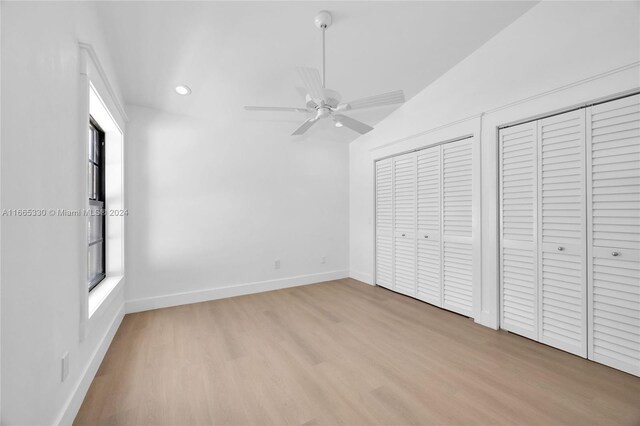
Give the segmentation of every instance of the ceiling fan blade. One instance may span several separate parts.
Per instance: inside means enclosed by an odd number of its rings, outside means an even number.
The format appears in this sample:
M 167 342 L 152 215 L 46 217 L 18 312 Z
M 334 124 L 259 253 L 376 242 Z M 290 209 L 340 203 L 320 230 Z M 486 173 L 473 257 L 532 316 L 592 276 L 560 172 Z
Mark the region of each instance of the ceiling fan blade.
M 312 127 L 315 122 L 319 120 L 317 119 L 319 118 L 313 117 L 307 120 L 300 125 L 292 134 L 293 135 L 301 135 L 305 133 L 308 129 Z
M 245 106 L 244 109 L 250 111 L 274 111 L 297 112 L 302 112 L 304 113 L 313 111 L 305 108 L 283 107 L 258 106 Z
M 372 96 L 359 99 L 339 105 L 337 110 L 348 110 L 368 108 L 386 105 L 401 103 L 405 102 L 404 92 L 400 90 L 390 92 Z
M 325 100 L 324 90 L 320 76 L 318 70 L 314 68 L 298 67 L 297 69 L 302 81 L 304 84 L 311 98 L 319 104 L 320 102 Z
M 364 123 L 349 117 L 339 114 L 335 114 L 331 117 L 338 123 L 341 123 L 342 125 L 347 127 L 361 134 L 367 133 L 374 128 Z

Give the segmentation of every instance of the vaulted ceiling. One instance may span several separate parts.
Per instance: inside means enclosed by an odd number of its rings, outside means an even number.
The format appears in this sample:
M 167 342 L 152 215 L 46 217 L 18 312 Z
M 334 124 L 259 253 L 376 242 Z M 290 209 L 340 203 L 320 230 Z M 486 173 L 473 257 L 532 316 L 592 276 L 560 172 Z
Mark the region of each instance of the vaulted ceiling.
M 322 37 L 312 20 L 319 10 L 330 10 L 334 20 L 326 35 L 327 58 L 326 79 L 327 87 L 339 91 L 345 101 L 402 88 L 409 99 L 528 10 L 534 2 L 367 2 L 230 2 L 140 1 L 136 2 L 101 2 L 98 7 L 125 102 L 193 116 L 219 120 L 291 120 L 292 131 L 305 118 L 304 114 L 247 112 L 242 109 L 242 105 L 304 106 L 303 89 L 296 71 L 297 66 L 321 67 Z M 394 106 L 350 113 L 353 117 L 374 125 L 398 107 Z M 184 83 L 193 89 L 191 96 L 181 97 L 174 92 L 174 86 Z M 352 140 L 359 135 L 347 130 L 345 139 Z

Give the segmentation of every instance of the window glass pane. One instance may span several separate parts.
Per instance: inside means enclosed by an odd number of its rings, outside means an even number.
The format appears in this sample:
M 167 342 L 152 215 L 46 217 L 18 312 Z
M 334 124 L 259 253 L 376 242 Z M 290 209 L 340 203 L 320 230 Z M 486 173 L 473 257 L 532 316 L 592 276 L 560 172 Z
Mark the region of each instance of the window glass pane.
M 95 137 L 95 132 L 94 130 L 91 126 L 89 129 L 89 149 L 88 156 L 89 160 L 93 160 L 94 158 L 94 149 L 95 145 L 94 141 Z
M 94 136 L 93 140 L 94 146 L 93 153 L 94 151 L 94 160 L 97 164 L 101 162 L 100 154 L 101 154 L 100 144 L 100 140 L 99 136 L 98 131 L 94 129 Z
M 99 187 L 100 171 L 98 167 L 94 165 L 93 168 L 93 199 L 98 199 L 99 189 Z
M 103 248 L 101 244 L 96 244 L 89 247 L 88 256 L 88 279 L 90 283 L 96 279 L 100 274 L 104 273 L 102 262 L 102 252 Z
M 88 165 L 88 184 L 87 182 L 88 195 L 89 199 L 95 199 L 93 189 L 94 185 L 93 181 L 94 179 L 93 174 L 94 166 L 93 164 L 89 162 Z
M 91 206 L 92 213 L 89 217 L 88 223 L 88 227 L 89 243 L 95 242 L 103 237 L 103 232 L 102 232 L 104 220 L 104 216 L 100 214 L 95 214 L 100 210 L 100 206 Z

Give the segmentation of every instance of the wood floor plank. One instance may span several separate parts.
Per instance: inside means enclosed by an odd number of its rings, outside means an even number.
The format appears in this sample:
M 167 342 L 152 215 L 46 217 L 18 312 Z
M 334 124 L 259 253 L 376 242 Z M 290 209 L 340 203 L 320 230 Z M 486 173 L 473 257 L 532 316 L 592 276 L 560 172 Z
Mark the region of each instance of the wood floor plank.
M 503 331 L 495 331 L 475 324 L 472 320 L 401 295 L 349 279 L 126 315 L 74 421 L 75 425 L 289 425 L 450 424 L 640 424 L 640 378 L 607 367 Z

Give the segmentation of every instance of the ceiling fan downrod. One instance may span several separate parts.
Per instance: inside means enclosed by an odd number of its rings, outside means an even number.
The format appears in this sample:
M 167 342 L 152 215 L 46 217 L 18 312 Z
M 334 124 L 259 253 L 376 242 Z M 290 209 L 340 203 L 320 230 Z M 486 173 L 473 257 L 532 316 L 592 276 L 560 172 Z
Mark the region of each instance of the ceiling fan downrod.
M 318 13 L 314 20 L 315 26 L 322 30 L 322 84 L 323 88 L 326 88 L 326 57 L 325 36 L 326 30 L 332 23 L 332 16 L 329 11 L 323 10 Z

